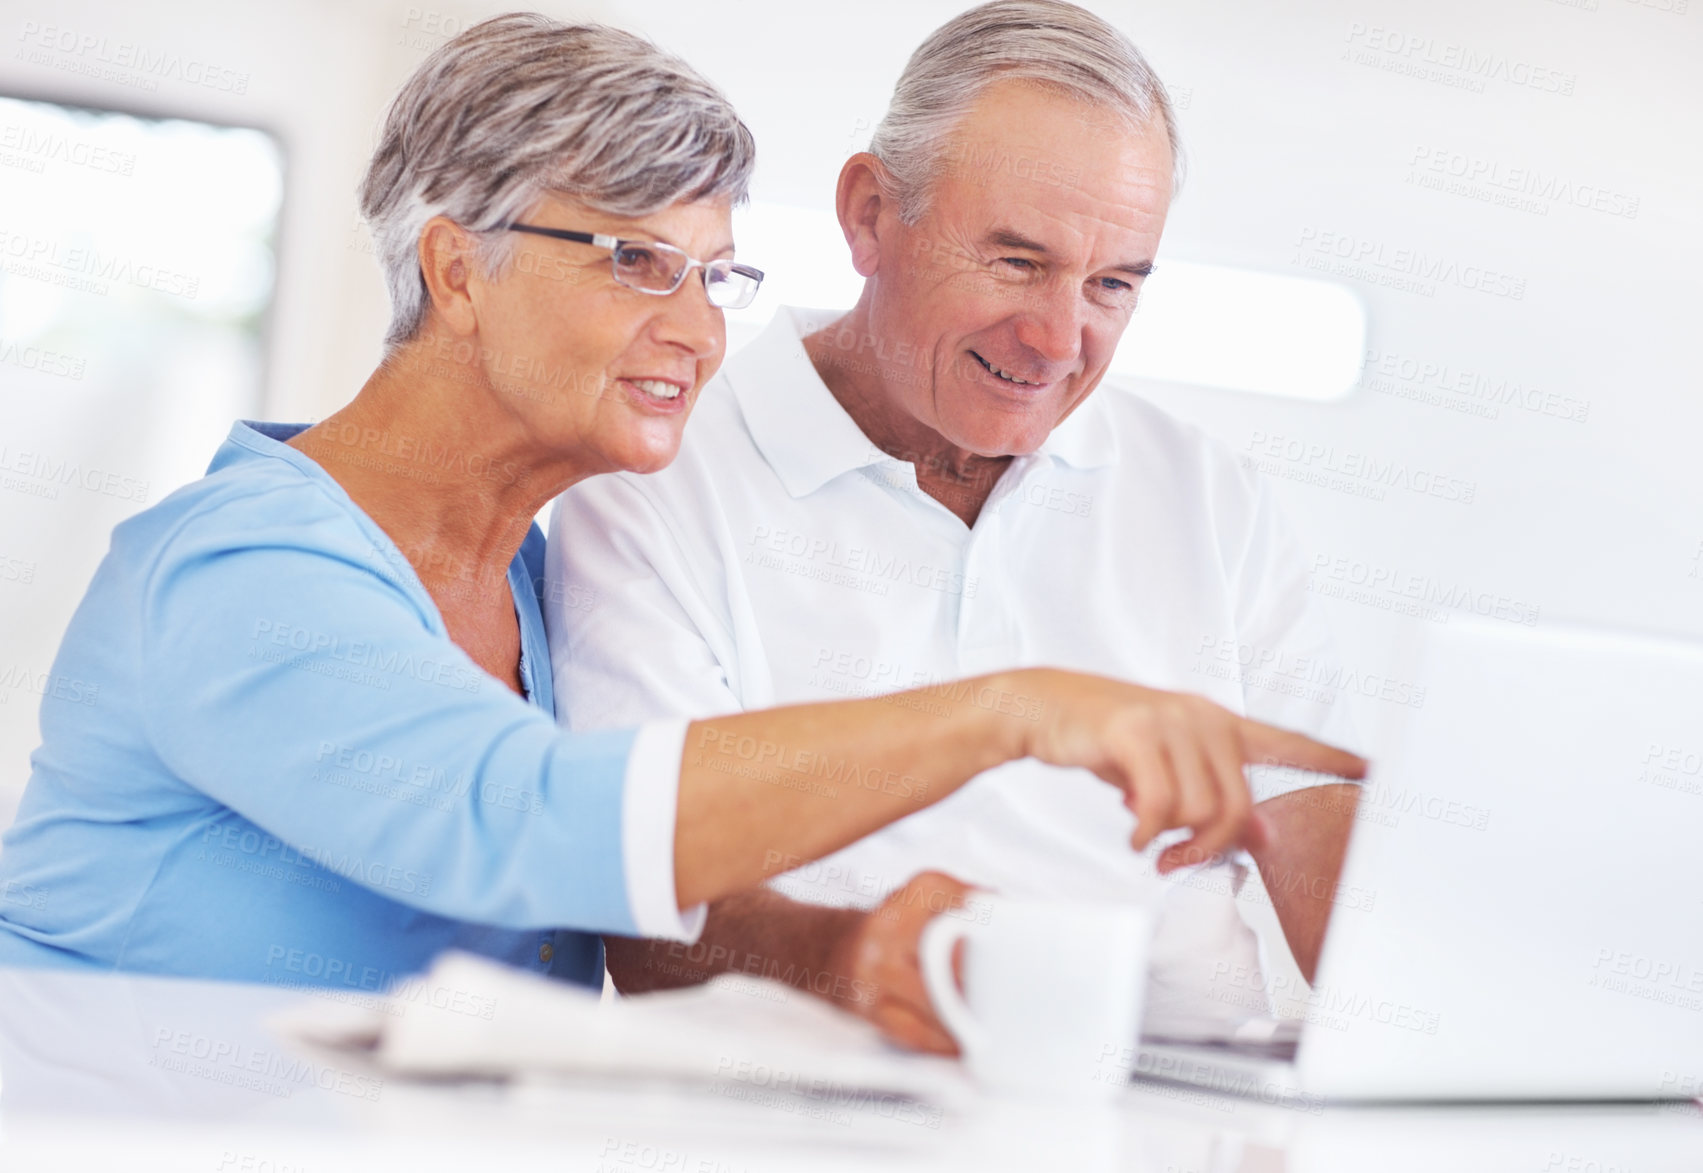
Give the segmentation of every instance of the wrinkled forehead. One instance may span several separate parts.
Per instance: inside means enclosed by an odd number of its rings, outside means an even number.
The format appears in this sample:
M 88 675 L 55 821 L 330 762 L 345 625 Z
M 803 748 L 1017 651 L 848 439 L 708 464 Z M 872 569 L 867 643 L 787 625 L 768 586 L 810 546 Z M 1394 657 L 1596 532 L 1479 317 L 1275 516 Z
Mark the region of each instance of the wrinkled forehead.
M 1150 259 L 1158 243 L 1170 205 L 1170 170 L 1141 163 L 1122 165 L 1104 157 L 1088 162 L 1066 154 L 1037 152 L 1026 155 L 1012 151 L 976 161 L 973 172 L 945 173 L 936 178 L 929 205 L 945 226 L 979 240 L 998 229 L 1009 229 L 1054 249 L 1075 252 L 1077 244 L 1090 246 L 1092 251 L 1143 252 Z
M 1109 107 L 1031 85 L 1003 82 L 986 92 L 942 142 L 930 195 L 943 211 L 972 212 L 1006 218 L 1028 209 L 1038 213 L 1075 218 L 1086 217 L 1134 231 L 1149 231 L 1162 222 L 1171 198 L 1174 162 L 1164 123 L 1157 116 L 1137 125 Z

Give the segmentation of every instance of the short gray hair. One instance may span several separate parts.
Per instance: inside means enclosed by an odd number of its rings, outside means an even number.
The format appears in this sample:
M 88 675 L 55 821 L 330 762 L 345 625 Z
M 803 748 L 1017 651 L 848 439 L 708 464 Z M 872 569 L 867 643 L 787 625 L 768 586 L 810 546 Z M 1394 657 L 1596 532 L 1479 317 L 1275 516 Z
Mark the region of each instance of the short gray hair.
M 551 192 L 562 193 L 612 215 L 644 216 L 679 201 L 720 198 L 736 204 L 745 201 L 756 157 L 753 137 L 725 97 L 686 64 L 636 35 L 597 24 L 567 25 L 533 13 L 510 13 L 473 25 L 434 51 L 406 82 L 392 104 L 359 195 L 392 300 L 392 319 L 385 343 L 394 346 L 415 337 L 424 321 L 428 297 L 416 250 L 426 221 L 441 214 L 481 236 L 478 258 L 488 273 L 501 269 L 513 248 L 509 234 L 495 231 Z
M 887 112 L 875 129 L 868 149 L 885 165 L 901 219 L 913 225 L 925 209 L 929 186 L 940 171 L 943 142 L 986 89 L 995 82 L 1010 79 L 1028 80 L 1118 114 L 1137 127 L 1161 119 L 1174 160 L 1173 184 L 1180 187 L 1184 160 L 1173 108 L 1166 89 L 1133 43 L 1105 20 L 1076 5 L 1056 0 L 995 0 L 962 13 L 937 29 L 912 55 L 898 81 Z

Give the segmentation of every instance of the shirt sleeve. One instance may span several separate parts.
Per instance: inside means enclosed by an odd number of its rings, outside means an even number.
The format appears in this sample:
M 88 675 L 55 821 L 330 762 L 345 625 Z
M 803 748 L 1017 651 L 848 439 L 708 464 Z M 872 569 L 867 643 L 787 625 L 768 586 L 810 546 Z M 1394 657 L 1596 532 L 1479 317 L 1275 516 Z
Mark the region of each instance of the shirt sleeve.
M 636 736 L 628 763 L 623 803 L 623 831 L 624 873 L 637 936 L 696 942 L 707 918 L 707 905 L 700 904 L 682 912 L 677 905 L 673 860 L 679 777 L 688 722 L 682 719 L 648 723 Z
M 142 588 L 139 667 L 150 688 L 143 709 L 154 752 L 178 778 L 301 851 L 382 858 L 435 876 L 428 893 L 381 893 L 441 916 L 512 929 L 572 928 L 632 935 L 642 928 L 627 876 L 645 871 L 672 879 L 672 840 L 655 831 L 628 836 L 626 795 L 635 741 L 630 729 L 571 735 L 478 666 L 454 643 L 419 589 L 359 536 L 342 509 L 314 488 L 267 516 L 229 506 L 194 516 L 166 541 Z M 644 768 L 650 804 L 671 806 L 673 797 L 654 748 Z
M 1345 683 L 1348 673 L 1336 652 L 1326 617 L 1308 587 L 1308 577 L 1301 551 L 1269 488 L 1251 474 L 1237 468 L 1234 473 L 1244 482 L 1240 492 L 1251 508 L 1246 540 L 1232 569 L 1239 644 L 1289 686 L 1279 689 L 1243 686 L 1245 714 L 1255 720 L 1299 731 L 1319 740 L 1355 751 L 1361 746 Z M 1343 783 L 1345 779 L 1292 768 L 1261 766 L 1249 770 L 1250 788 L 1257 803 L 1310 787 Z

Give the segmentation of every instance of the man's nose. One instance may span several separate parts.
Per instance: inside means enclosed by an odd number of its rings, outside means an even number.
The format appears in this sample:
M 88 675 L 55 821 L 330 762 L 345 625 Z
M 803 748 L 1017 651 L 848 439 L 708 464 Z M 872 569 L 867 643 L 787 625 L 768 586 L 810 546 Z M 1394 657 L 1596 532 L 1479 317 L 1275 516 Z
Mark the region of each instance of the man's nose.
M 1016 318 L 1016 330 L 1018 341 L 1050 363 L 1072 363 L 1079 356 L 1083 326 L 1083 311 L 1080 298 L 1074 290 L 1063 288 L 1060 282 L 1025 290 L 1026 304 Z

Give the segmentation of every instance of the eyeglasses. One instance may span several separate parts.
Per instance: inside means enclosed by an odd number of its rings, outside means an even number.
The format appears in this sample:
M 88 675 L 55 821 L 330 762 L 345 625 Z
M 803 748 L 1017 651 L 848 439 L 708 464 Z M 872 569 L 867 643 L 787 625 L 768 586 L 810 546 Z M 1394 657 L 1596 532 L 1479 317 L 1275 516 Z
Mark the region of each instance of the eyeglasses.
M 712 306 L 725 309 L 742 309 L 752 304 L 764 276 L 761 270 L 726 259 L 699 261 L 678 248 L 661 242 L 619 239 L 612 236 L 514 223 L 508 223 L 501 228 L 611 249 L 612 274 L 618 283 L 643 293 L 664 296 L 676 292 L 692 269 L 701 267 L 707 297 Z

